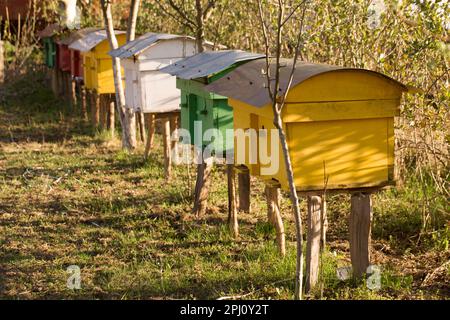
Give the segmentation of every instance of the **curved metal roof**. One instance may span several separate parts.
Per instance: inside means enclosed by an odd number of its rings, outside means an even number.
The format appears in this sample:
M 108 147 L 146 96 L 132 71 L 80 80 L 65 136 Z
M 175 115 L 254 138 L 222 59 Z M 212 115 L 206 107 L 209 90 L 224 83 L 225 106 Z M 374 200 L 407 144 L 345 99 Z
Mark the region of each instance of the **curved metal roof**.
M 157 33 L 149 32 L 124 45 L 117 49 L 108 53 L 113 57 L 123 59 L 138 55 L 150 47 L 161 41 L 167 40 L 178 39 L 186 39 L 191 41 L 195 41 L 195 37 L 161 33 Z M 205 41 L 205 45 L 209 47 L 213 47 L 213 43 Z
M 221 51 L 213 51 L 205 52 L 188 57 L 179 61 L 160 70 L 162 72 L 170 74 L 179 78 L 188 80 L 202 78 L 215 74 L 224 70 L 236 63 L 246 61 L 248 61 L 265 57 L 264 55 L 260 54 L 251 53 L 239 50 L 223 50 Z
M 101 28 L 86 28 L 84 29 L 76 30 L 64 37 L 62 37 L 55 42 L 62 45 L 69 45 L 78 40 L 83 38 L 89 34 L 90 33 L 101 30 Z
M 267 79 L 263 72 L 266 67 L 266 61 L 265 60 L 255 60 L 237 68 L 224 77 L 206 86 L 206 90 L 212 92 L 231 98 L 242 101 L 248 104 L 258 107 L 262 107 L 271 102 L 267 87 Z M 407 87 L 399 82 L 383 74 L 365 69 L 349 68 L 330 65 L 304 62 L 298 62 L 295 69 L 291 87 L 292 88 L 308 79 L 326 73 L 344 70 L 373 73 L 386 79 L 401 87 L 405 91 L 407 91 Z M 281 65 L 285 66 L 280 69 L 280 94 L 284 93 L 287 88 L 293 61 L 288 59 L 281 59 Z M 271 74 L 274 74 L 275 64 L 271 63 Z
M 107 34 L 105 30 L 98 30 L 100 31 L 95 31 L 88 34 L 85 37 L 74 42 L 69 46 L 69 49 L 81 51 L 79 52 L 86 52 L 90 51 L 103 41 L 107 39 Z M 117 35 L 125 34 L 125 32 L 123 31 L 117 31 L 116 29 L 115 33 L 117 37 Z

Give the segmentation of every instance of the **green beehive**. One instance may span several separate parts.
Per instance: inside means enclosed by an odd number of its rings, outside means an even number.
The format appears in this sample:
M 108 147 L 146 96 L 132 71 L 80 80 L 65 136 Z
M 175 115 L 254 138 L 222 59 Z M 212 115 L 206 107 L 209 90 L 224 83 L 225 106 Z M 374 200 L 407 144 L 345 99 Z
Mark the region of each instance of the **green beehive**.
M 204 87 L 209 84 L 225 76 L 240 65 L 250 61 L 264 57 L 263 55 L 234 50 L 227 50 L 223 51 L 216 51 L 204 52 L 181 60 L 165 68 L 160 71 L 177 77 L 176 83 L 177 87 L 181 92 L 181 128 L 189 131 L 191 139 L 191 144 L 203 149 L 207 146 L 211 146 L 216 154 L 224 153 L 233 150 L 234 139 L 226 139 L 226 129 L 233 129 L 233 110 L 228 104 L 228 99 L 226 97 L 206 91 Z M 208 139 L 211 137 L 205 137 L 205 133 L 210 129 L 216 129 L 221 133 L 223 140 Z M 201 131 L 195 128 L 195 122 L 201 123 Z
M 54 38 L 57 33 L 61 31 L 62 28 L 57 24 L 53 24 L 46 27 L 39 35 L 43 42 L 44 50 L 44 63 L 47 67 L 51 68 L 55 68 L 56 64 L 57 46 Z

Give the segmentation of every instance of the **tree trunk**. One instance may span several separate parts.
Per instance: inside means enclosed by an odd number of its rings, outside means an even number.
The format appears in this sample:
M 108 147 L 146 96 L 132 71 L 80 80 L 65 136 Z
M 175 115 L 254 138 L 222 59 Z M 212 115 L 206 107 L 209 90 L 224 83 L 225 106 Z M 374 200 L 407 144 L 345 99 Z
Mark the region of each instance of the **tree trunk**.
M 112 138 L 114 138 L 115 134 L 115 103 L 113 99 L 109 102 L 109 129 L 111 137 Z
M 130 15 L 128 20 L 127 33 L 127 42 L 133 41 L 135 38 L 137 20 L 139 11 L 140 1 L 141 0 L 132 0 L 130 6 Z
M 203 10 L 202 1 L 200 0 L 196 0 L 196 39 L 197 49 L 198 53 L 202 53 L 204 50 L 204 45 L 203 47 L 204 41 L 204 29 Z
M 238 216 L 236 198 L 236 188 L 235 179 L 234 164 L 227 164 L 227 169 L 228 191 L 228 205 L 229 215 L 228 219 L 229 225 L 230 230 L 235 238 L 239 238 Z
M 125 97 L 121 72 L 121 62 L 119 58 L 112 58 L 113 64 L 113 71 L 115 88 L 117 113 L 122 127 L 122 147 L 130 150 L 136 148 L 136 138 L 135 123 L 133 127 L 134 117 L 130 113 L 125 106 Z M 110 1 L 106 0 L 101 0 L 102 9 L 105 23 L 106 30 L 111 49 L 113 50 L 119 47 L 117 39 L 115 35 Z
M 303 283 L 303 229 L 298 196 L 295 184 L 291 159 L 290 158 L 289 150 L 286 135 L 282 126 L 282 122 L 280 112 L 276 109 L 278 108 L 277 104 L 273 104 L 274 121 L 274 125 L 279 130 L 280 142 L 283 152 L 283 157 L 285 164 L 291 200 L 293 207 L 296 230 L 297 254 L 297 259 L 295 281 L 295 299 L 300 300 L 302 299 Z

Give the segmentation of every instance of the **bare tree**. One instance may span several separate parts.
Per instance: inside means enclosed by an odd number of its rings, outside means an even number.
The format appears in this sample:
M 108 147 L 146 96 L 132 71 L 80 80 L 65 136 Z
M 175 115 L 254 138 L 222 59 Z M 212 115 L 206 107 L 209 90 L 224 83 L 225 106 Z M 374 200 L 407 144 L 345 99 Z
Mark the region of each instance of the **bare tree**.
M 218 0 L 209 0 L 205 1 L 199 0 L 195 0 L 195 14 L 192 14 L 185 6 L 185 1 L 178 3 L 174 0 L 168 0 L 164 1 L 156 1 L 160 9 L 165 13 L 174 19 L 180 24 L 195 33 L 198 53 L 205 51 L 204 50 L 205 23 L 209 20 Z
M 130 114 L 125 105 L 125 96 L 121 71 L 121 63 L 119 58 L 113 58 L 113 70 L 116 98 L 116 108 L 122 128 L 122 147 L 130 150 L 136 147 L 136 133 L 132 131 L 131 121 L 129 121 L 129 114 Z M 119 45 L 115 34 L 112 13 L 111 4 L 110 0 L 101 0 L 101 5 L 105 23 L 105 27 L 110 45 L 112 50 L 117 49 Z
M 273 123 L 278 130 L 283 153 L 290 193 L 290 198 L 292 203 L 296 229 L 297 253 L 297 260 L 295 282 L 295 299 L 302 299 L 303 285 L 303 232 L 302 221 L 298 197 L 295 184 L 292 163 L 290 157 L 286 134 L 283 127 L 281 115 L 289 90 L 291 86 L 297 62 L 301 53 L 303 23 L 307 6 L 307 0 L 299 1 L 294 4 L 290 1 L 277 0 L 276 5 L 276 22 L 273 28 L 272 21 L 268 21 L 264 8 L 263 0 L 257 0 L 261 26 L 264 38 L 264 44 L 266 56 L 266 67 L 264 71 L 267 82 L 267 87 L 272 103 L 272 109 L 274 117 Z M 280 71 L 283 66 L 281 62 L 282 39 L 283 29 L 284 25 L 301 9 L 301 14 L 299 31 L 297 37 L 293 61 L 287 87 L 284 92 L 284 94 L 280 94 Z M 274 30 L 275 38 L 272 42 L 270 36 Z
M 113 69 L 116 97 L 116 107 L 119 117 L 122 129 L 122 142 L 123 148 L 130 150 L 134 149 L 136 146 L 136 120 L 134 111 L 130 108 L 126 107 L 124 88 L 123 86 L 121 70 L 121 63 L 119 58 L 113 58 Z M 108 38 L 112 50 L 117 49 L 119 46 L 114 30 L 114 26 L 112 14 L 111 1 L 109 0 L 101 0 L 101 4 Z M 130 6 L 130 13 L 127 32 L 127 42 L 135 40 L 136 27 L 138 12 L 139 12 L 140 0 L 132 0 Z

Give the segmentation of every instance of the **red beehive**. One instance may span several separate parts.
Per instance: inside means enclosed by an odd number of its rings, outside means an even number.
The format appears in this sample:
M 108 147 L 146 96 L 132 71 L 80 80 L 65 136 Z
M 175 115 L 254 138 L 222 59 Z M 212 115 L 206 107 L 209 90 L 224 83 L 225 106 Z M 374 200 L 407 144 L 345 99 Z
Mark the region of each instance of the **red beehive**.
M 66 72 L 70 72 L 73 77 L 83 77 L 82 60 L 79 51 L 71 50 L 69 49 L 69 45 L 74 42 L 84 37 L 90 33 L 98 30 L 98 28 L 87 28 L 71 32 L 69 35 L 56 41 L 57 45 L 57 67 L 62 71 Z

